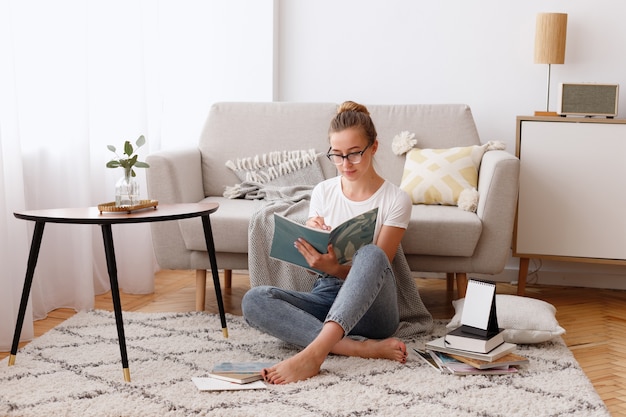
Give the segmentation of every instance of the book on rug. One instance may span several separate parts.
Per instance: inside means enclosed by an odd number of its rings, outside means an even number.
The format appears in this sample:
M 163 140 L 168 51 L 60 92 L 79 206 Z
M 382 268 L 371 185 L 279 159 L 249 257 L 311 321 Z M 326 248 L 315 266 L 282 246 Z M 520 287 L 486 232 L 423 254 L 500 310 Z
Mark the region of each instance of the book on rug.
M 294 242 L 299 238 L 304 239 L 321 253 L 327 253 L 328 245 L 332 244 L 339 263 L 345 264 L 350 262 L 355 252 L 362 247 L 373 242 L 377 216 L 378 208 L 374 208 L 350 219 L 335 227 L 331 231 L 309 227 L 278 214 L 274 213 L 274 233 L 270 253 L 270 257 L 303 267 L 318 273 L 322 272 L 309 266 L 305 259 L 294 246 Z
M 417 349 L 418 348 L 413 348 L 413 350 L 417 355 L 420 360 L 436 370 L 441 373 L 442 371 L 440 367 L 434 359 L 430 354 L 429 351 L 425 351 Z
M 245 384 L 234 383 L 211 377 L 192 377 L 193 382 L 199 391 L 222 391 L 245 390 L 265 389 L 268 387 L 263 380 L 259 380 Z
M 504 343 L 503 330 L 496 334 L 490 337 L 483 337 L 470 332 L 466 332 L 463 326 L 461 326 L 449 332 L 444 336 L 446 344 L 450 348 L 481 353 L 487 353 Z
M 478 369 L 473 366 L 463 362 L 445 353 L 429 350 L 429 352 L 442 371 L 442 373 L 446 373 L 456 375 L 498 375 L 515 373 L 519 370 L 515 367 L 507 365 L 503 365 L 496 367 L 485 369 Z
M 451 353 L 467 357 L 491 362 L 504 356 L 512 352 L 517 348 L 516 344 L 505 342 L 489 352 L 485 353 L 474 352 L 451 348 L 446 344 L 444 335 L 425 344 L 426 349 L 446 353 Z
M 209 377 L 226 381 L 239 384 L 246 384 L 263 379 L 261 373 L 262 369 L 270 367 L 274 365 L 273 363 L 257 362 L 223 362 L 215 365 L 209 375 Z
M 493 361 L 487 361 L 475 359 L 460 355 L 449 353 L 448 352 L 448 356 L 472 366 L 478 369 L 488 369 L 503 366 L 517 366 L 529 364 L 529 360 L 522 356 L 512 353 L 506 355 Z

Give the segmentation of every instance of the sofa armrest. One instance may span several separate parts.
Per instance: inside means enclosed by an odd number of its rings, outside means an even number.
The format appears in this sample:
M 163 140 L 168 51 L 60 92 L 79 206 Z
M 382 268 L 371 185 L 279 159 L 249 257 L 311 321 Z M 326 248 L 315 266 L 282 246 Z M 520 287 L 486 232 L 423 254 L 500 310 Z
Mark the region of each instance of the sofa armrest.
M 147 185 L 149 197 L 165 204 L 199 202 L 205 197 L 202 184 L 201 157 L 199 148 L 188 149 L 160 151 L 147 156 L 146 160 L 150 166 L 147 172 Z
M 511 206 L 514 215 L 517 199 L 519 176 L 519 159 L 513 155 L 505 151 L 499 150 L 495 150 L 484 153 L 479 170 L 478 190 L 479 194 L 479 200 L 477 210 L 478 216 L 482 219 L 489 216 L 491 210 L 511 212 Z
M 481 267 L 485 272 L 498 273 L 504 268 L 511 247 L 514 222 L 517 206 L 519 183 L 519 159 L 513 155 L 503 150 L 493 150 L 485 153 L 480 166 L 478 187 L 479 195 L 477 214 L 481 220 L 483 229 L 473 258 L 486 260 L 491 265 Z

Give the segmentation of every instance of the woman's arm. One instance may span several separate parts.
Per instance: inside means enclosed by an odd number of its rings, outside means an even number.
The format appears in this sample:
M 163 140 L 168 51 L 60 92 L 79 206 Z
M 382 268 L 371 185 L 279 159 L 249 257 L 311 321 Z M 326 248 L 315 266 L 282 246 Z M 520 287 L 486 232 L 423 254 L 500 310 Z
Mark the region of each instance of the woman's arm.
M 406 229 L 398 227 L 391 226 L 387 226 L 383 225 L 379 234 L 376 245 L 380 247 L 386 254 L 388 258 L 390 263 L 392 263 L 404 234 Z

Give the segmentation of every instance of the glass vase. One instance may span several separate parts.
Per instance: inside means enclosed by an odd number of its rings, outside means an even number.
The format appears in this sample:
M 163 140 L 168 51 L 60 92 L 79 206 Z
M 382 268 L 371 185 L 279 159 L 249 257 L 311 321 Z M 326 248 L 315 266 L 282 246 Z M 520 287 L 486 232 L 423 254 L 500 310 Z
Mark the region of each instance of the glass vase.
M 140 201 L 139 196 L 139 184 L 132 175 L 132 169 L 124 169 L 124 176 L 117 181 L 115 188 L 115 207 L 128 207 L 138 205 Z

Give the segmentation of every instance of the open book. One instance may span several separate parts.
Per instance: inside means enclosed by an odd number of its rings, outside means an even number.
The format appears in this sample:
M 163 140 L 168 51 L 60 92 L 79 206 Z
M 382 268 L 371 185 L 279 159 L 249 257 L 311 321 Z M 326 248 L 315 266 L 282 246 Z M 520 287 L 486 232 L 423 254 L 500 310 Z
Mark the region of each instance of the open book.
M 319 273 L 323 273 L 310 267 L 304 258 L 293 245 L 299 237 L 305 240 L 321 253 L 327 253 L 328 244 L 332 244 L 339 263 L 345 264 L 350 262 L 355 252 L 362 247 L 373 242 L 377 216 L 378 208 L 375 208 L 350 219 L 329 231 L 309 227 L 296 222 L 278 214 L 274 214 L 274 234 L 269 257 L 294 264 Z

